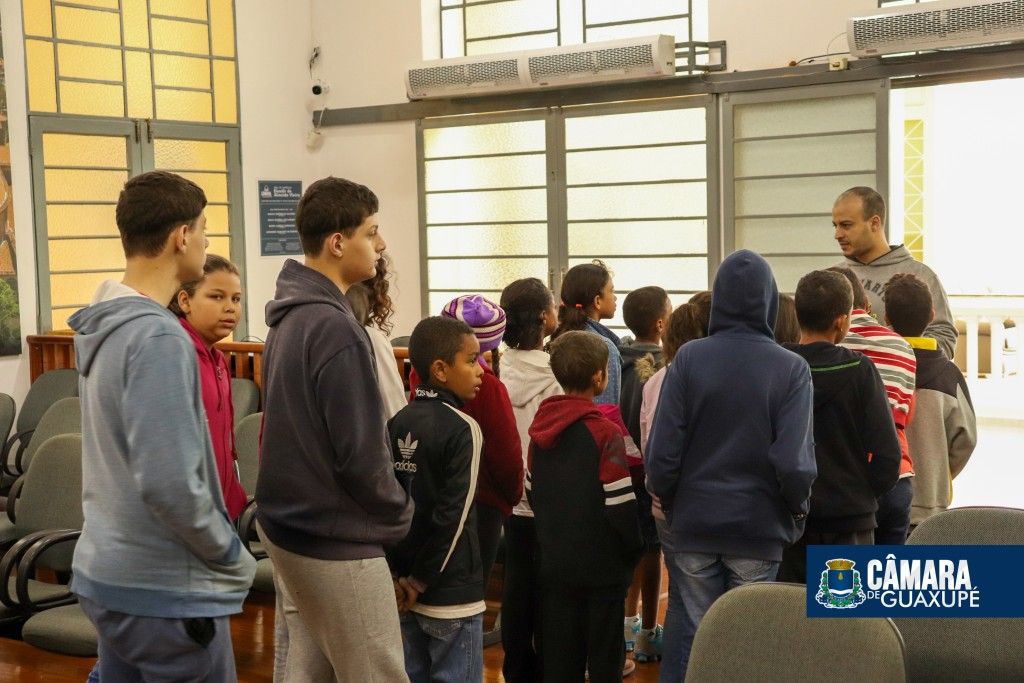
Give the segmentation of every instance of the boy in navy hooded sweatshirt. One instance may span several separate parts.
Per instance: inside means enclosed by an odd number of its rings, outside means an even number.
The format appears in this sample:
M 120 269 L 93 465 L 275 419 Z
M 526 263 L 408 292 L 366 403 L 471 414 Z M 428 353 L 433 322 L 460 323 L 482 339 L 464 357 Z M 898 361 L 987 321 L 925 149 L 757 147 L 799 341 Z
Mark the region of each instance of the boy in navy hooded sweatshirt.
M 661 499 L 670 531 L 663 547 L 671 580 L 680 586 L 681 605 L 670 600 L 665 625 L 660 681 L 683 681 L 694 634 L 711 603 L 727 590 L 750 582 L 774 580 L 785 547 L 801 537 L 816 469 L 813 444 L 813 392 L 808 365 L 801 357 L 776 345 L 773 332 L 778 306 L 778 291 L 769 264 L 754 252 L 743 250 L 733 253 L 720 265 L 713 289 L 709 337 L 687 343 L 680 349 L 665 378 L 645 456 L 649 488 Z

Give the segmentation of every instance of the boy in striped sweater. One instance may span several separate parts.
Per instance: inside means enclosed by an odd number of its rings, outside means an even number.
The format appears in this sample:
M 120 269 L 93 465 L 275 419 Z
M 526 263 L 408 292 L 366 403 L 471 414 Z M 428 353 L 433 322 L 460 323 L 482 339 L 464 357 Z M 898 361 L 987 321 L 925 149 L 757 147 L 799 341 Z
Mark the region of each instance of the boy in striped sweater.
M 849 332 L 839 345 L 862 353 L 872 361 L 881 377 L 891 409 L 901 453 L 900 477 L 896 485 L 878 500 L 877 525 L 875 532 L 875 545 L 903 545 L 907 537 L 910 523 L 914 470 L 912 455 L 909 451 L 906 429 L 913 409 L 917 362 L 912 347 L 903 337 L 878 322 L 871 314 L 871 306 L 863 286 L 852 270 L 839 266 L 827 269 L 841 274 L 849 281 L 853 290 L 853 308 L 851 315 Z
M 542 402 L 531 426 L 526 491 L 535 516 L 540 559 L 541 609 L 544 644 L 542 660 L 545 681 L 583 681 L 586 671 L 594 683 L 622 680 L 624 658 L 623 620 L 626 592 L 643 547 L 631 477 L 626 462 L 622 431 L 600 413 L 593 400 L 604 391 L 608 378 L 609 349 L 599 336 L 583 331 L 564 332 L 551 346 L 551 369 L 566 395 L 549 397 Z

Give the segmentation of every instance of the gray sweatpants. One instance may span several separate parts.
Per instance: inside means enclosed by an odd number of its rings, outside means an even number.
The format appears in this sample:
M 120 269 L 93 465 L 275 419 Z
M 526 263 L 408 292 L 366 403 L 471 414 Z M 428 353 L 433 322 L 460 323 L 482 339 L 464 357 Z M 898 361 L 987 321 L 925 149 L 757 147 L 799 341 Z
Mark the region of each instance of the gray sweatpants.
M 409 681 L 405 671 L 401 633 L 393 584 L 385 558 L 345 561 L 328 561 L 298 555 L 279 548 L 259 533 L 274 565 L 274 582 L 287 627 L 287 660 L 285 664 L 285 681 L 296 683 L 311 681 L 358 681 L 368 683 L 400 683 Z
M 98 673 L 101 681 L 114 681 L 121 683 L 233 683 L 237 680 L 228 616 L 194 620 L 137 616 L 109 610 L 86 598 L 79 597 L 80 606 L 98 630 Z M 205 645 L 200 642 L 209 638 Z

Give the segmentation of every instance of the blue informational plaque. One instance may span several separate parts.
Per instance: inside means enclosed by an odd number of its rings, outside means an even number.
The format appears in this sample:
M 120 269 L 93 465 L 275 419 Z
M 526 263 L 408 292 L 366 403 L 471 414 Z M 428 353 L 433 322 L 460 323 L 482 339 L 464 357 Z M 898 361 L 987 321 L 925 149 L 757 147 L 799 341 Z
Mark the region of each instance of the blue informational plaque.
M 934 545 L 876 546 L 861 545 L 857 546 L 807 546 L 807 617 L 1024 617 L 1024 594 L 1020 589 L 1020 567 L 1024 565 L 1024 545 Z
M 302 194 L 302 181 L 293 181 L 259 180 L 258 185 L 260 224 L 261 256 L 300 255 L 302 251 L 295 220 L 297 204 Z

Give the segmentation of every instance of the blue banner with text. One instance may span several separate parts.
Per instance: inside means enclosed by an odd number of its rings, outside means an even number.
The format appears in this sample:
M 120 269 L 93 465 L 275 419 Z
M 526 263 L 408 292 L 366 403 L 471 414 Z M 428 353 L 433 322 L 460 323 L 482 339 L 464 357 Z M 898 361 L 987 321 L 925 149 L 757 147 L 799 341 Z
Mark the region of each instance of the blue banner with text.
M 807 556 L 807 617 L 1024 617 L 1024 595 L 1021 569 L 1024 565 L 1024 545 L 908 545 L 904 546 L 809 546 Z

